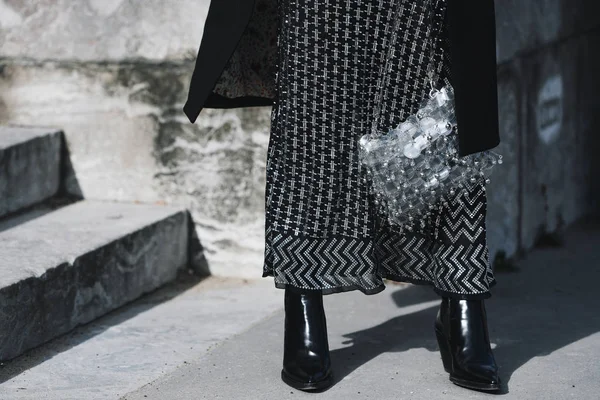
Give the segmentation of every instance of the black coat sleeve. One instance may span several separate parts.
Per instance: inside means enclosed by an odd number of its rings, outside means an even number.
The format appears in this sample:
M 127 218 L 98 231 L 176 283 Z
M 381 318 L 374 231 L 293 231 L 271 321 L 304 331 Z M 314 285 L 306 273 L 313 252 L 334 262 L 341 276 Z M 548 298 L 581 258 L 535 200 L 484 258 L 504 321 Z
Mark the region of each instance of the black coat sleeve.
M 459 141 L 459 155 L 463 156 L 495 147 L 500 143 L 497 89 L 496 30 L 494 0 L 447 0 L 446 25 L 449 42 L 449 56 L 451 63 L 451 81 L 455 94 L 455 103 Z

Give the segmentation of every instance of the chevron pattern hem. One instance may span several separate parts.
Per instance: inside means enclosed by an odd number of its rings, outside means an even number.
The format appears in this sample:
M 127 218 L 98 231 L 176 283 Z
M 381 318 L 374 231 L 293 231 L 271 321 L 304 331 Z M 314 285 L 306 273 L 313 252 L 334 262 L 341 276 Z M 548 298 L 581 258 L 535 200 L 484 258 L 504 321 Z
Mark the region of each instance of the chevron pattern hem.
M 377 272 L 372 243 L 367 239 L 358 239 L 349 237 L 335 236 L 322 238 L 297 235 L 290 233 L 275 232 L 272 227 L 268 225 L 266 231 L 265 262 L 263 270 L 263 277 L 273 276 L 276 286 L 290 285 L 300 289 L 317 289 L 331 293 L 358 289 L 366 293 L 375 293 L 381 291 L 384 284 Z
M 316 290 L 320 292 L 324 295 L 345 292 L 358 290 L 367 295 L 373 295 L 382 292 L 387 287 L 383 283 L 379 286 L 370 289 L 366 289 L 360 286 L 337 286 L 326 288 L 318 288 L 314 289 L 303 287 L 298 287 L 291 284 L 274 281 L 275 287 L 278 289 L 289 289 L 293 291 L 297 291 L 301 293 L 310 290 Z M 267 277 L 274 276 L 268 274 L 263 274 L 263 277 Z
M 487 291 L 479 293 L 462 293 L 450 292 L 443 290 L 438 287 L 431 281 L 416 279 L 409 276 L 405 276 L 390 274 L 382 274 L 382 278 L 392 281 L 410 283 L 416 285 L 432 287 L 434 292 L 441 296 L 446 297 L 463 300 L 483 300 L 491 297 L 491 293 Z M 489 289 L 493 288 L 498 283 L 494 278 L 489 284 Z
M 404 235 L 395 231 L 393 227 L 383 221 L 376 238 L 376 252 L 380 265 L 380 275 L 396 280 L 419 282 L 429 282 L 438 292 L 450 297 L 461 298 L 472 297 L 489 297 L 489 290 L 495 280 L 489 261 L 485 224 L 487 199 L 484 184 L 478 184 L 470 190 L 460 193 L 438 209 L 434 225 L 429 228 L 430 235 Z
M 299 289 L 321 290 L 324 294 L 358 290 L 366 294 L 380 293 L 385 287 L 384 279 L 430 286 L 440 295 L 461 299 L 482 299 L 491 297 L 489 290 L 496 282 L 489 261 L 485 230 L 486 196 L 485 189 L 482 184 L 470 191 L 462 193 L 440 208 L 430 235 L 399 233 L 391 225 L 381 224 L 374 237 L 358 238 L 340 236 L 320 237 L 311 237 L 276 231 L 269 223 L 266 227 L 265 260 L 262 277 L 273 276 L 276 288 L 294 287 Z

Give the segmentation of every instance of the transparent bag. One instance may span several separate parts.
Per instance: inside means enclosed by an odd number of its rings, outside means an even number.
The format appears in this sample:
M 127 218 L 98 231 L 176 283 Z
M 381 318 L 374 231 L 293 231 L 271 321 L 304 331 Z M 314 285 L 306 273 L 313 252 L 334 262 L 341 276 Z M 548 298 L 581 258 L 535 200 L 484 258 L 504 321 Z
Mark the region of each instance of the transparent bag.
M 434 210 L 449 200 L 451 196 L 458 196 L 461 191 L 471 190 L 474 185 L 489 183 L 489 176 L 493 166 L 502 163 L 502 156 L 490 150 L 461 157 L 458 154 L 458 135 L 454 105 L 454 94 L 451 84 L 438 89 L 433 88 L 416 113 L 385 134 L 366 134 L 361 137 L 359 144 L 359 159 L 366 170 L 371 189 L 376 203 L 391 224 L 410 231 L 424 229 Z

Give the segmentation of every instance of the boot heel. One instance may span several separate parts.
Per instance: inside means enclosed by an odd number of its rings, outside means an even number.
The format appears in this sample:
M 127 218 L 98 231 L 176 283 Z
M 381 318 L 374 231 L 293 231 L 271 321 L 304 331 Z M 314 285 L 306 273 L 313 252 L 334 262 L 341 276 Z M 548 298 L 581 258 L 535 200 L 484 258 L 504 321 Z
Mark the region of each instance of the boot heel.
M 437 340 L 439 347 L 444 369 L 447 373 L 451 373 L 453 368 L 452 367 L 452 358 L 449 345 L 447 340 L 442 332 L 437 329 L 435 329 Z

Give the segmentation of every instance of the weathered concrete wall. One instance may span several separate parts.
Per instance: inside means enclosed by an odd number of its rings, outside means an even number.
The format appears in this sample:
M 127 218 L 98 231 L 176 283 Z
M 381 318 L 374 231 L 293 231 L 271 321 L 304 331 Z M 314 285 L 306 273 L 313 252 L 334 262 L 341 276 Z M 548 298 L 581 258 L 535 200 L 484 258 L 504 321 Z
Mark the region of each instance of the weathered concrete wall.
M 194 125 L 190 124 L 182 110 L 208 7 L 209 0 L 121 0 L 99 1 L 38 0 L 32 1 L 0 0 L 0 122 L 59 126 L 64 130 L 76 176 L 69 187 L 92 199 L 174 203 L 189 207 L 197 224 L 197 230 L 212 271 L 224 275 L 259 276 L 262 265 L 264 237 L 264 169 L 268 139 L 270 107 L 223 110 L 206 109 Z M 498 149 L 507 160 L 492 176 L 488 229 L 492 256 L 500 249 L 511 255 L 534 244 L 541 233 L 551 231 L 592 210 L 598 204 L 600 185 L 591 173 L 600 171 L 599 157 L 589 156 L 599 148 L 594 129 L 598 129 L 598 70 L 600 59 L 594 51 L 598 48 L 600 18 L 593 12 L 594 0 L 541 0 L 533 2 L 497 0 L 499 77 L 502 144 Z
M 596 154 L 600 151 L 600 141 L 594 130 L 600 127 L 600 103 L 594 93 L 600 88 L 600 78 L 596 75 L 600 65 L 600 59 L 593 49 L 599 46 L 600 18 L 593 11 L 596 2 L 589 0 L 568 1 L 564 0 L 547 0 L 532 2 L 513 0 L 496 1 L 498 36 L 499 90 L 502 144 L 497 150 L 505 155 L 506 163 L 494 173 L 490 190 L 490 204 L 488 222 L 491 254 L 503 249 L 508 255 L 531 248 L 544 234 L 556 231 L 584 215 L 600 211 L 598 181 L 593 174 L 600 172 Z
M 80 1 L 62 0 L 0 0 L 0 46 L 2 56 L 43 60 L 73 60 L 86 61 L 109 60 L 120 62 L 126 59 L 167 60 L 191 59 L 195 57 L 208 9 L 209 0 L 84 0 Z
M 496 0 L 496 14 L 498 42 L 497 46 L 498 62 L 503 63 L 534 52 L 542 51 L 548 45 L 566 40 L 571 37 L 583 35 L 587 32 L 597 29 L 600 22 L 596 12 L 597 2 L 593 0 L 539 0 L 533 1 L 511 0 Z
M 18 123 L 60 127 L 64 130 L 75 174 L 68 187 L 89 199 L 110 199 L 122 201 L 161 202 L 183 205 L 190 208 L 213 273 L 254 276 L 260 272 L 264 242 L 264 176 L 270 109 L 265 107 L 230 110 L 204 110 L 200 119 L 192 126 L 182 111 L 210 0 L 151 0 L 142 2 L 129 0 L 87 0 L 76 2 L 65 0 L 38 0 L 29 2 L 0 0 L 0 123 Z

